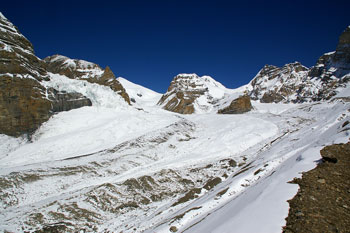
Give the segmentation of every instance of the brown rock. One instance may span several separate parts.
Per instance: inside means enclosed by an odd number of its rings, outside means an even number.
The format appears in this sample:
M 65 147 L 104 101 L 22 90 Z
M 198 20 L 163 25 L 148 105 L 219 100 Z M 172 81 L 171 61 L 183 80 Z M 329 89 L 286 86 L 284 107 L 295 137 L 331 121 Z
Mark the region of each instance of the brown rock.
M 123 97 L 125 101 L 129 104 L 130 104 L 130 100 L 129 96 L 126 91 L 122 85 L 116 78 L 114 74 L 111 69 L 107 66 L 104 71 L 103 75 L 99 78 L 90 79 L 86 80 L 93 83 L 101 84 L 99 85 L 109 86 L 112 90 L 116 92 Z
M 32 133 L 44 122 L 48 120 L 50 116 L 51 102 L 44 97 L 45 90 L 37 80 L 20 78 L 7 76 L 2 76 L 0 79 L 0 133 L 2 133 L 13 136 L 19 136 L 24 133 Z
M 184 94 L 179 92 L 179 93 L 176 94 L 176 96 L 169 100 L 163 108 L 169 111 L 175 112 L 183 114 L 190 114 L 194 113 L 194 108 L 193 104 L 195 97 L 184 99 Z M 159 102 L 160 105 L 162 103 L 164 99 L 168 98 L 168 96 L 166 95 L 164 95 Z
M 245 95 L 246 96 L 241 96 L 238 98 L 232 101 L 230 105 L 227 107 L 218 111 L 219 114 L 239 114 L 247 112 L 251 110 L 252 108 L 251 102 L 249 96 Z
M 40 126 L 40 124 L 47 120 L 50 116 L 51 102 L 44 97 L 46 90 L 38 81 L 49 78 L 44 68 L 44 63 L 38 58 L 34 54 L 33 46 L 18 30 L 14 25 L 5 18 L 0 17 L 0 41 L 1 50 L 0 53 L 0 132 L 12 136 L 18 136 L 24 133 L 31 133 Z

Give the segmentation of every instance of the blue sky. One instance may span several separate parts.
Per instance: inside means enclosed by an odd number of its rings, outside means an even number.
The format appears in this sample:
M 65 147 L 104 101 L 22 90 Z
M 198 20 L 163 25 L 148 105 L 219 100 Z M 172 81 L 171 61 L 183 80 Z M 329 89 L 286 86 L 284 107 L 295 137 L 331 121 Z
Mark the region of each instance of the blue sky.
M 229 88 L 234 88 L 248 83 L 265 64 L 281 66 L 287 63 L 298 61 L 307 66 L 312 66 L 323 53 L 335 50 L 340 33 L 350 24 L 350 1 L 204 1 L 165 0 L 161 1 L 136 1 L 127 1 L 16 1 L 7 1 L 1 4 L 0 11 L 33 43 L 37 57 L 44 58 L 49 55 L 60 54 L 70 57 L 87 60 L 98 64 L 103 67 L 109 65 L 115 74 L 159 92 L 165 92 L 172 78 L 179 73 L 196 73 L 200 75 L 209 75 Z

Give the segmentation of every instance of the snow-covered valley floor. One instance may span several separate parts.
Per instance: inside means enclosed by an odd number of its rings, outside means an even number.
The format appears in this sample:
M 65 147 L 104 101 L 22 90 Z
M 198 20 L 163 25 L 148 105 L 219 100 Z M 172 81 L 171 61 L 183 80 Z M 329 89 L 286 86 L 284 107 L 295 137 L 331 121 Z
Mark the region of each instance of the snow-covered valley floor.
M 74 232 L 81 229 L 90 232 L 144 232 L 167 232 L 171 231 L 204 232 L 281 232 L 289 207 L 286 201 L 294 196 L 298 189 L 297 185 L 287 183 L 302 172 L 314 168 L 320 157 L 319 151 L 324 145 L 349 141 L 348 131 L 342 128 L 343 122 L 350 120 L 349 103 L 334 100 L 334 102 L 296 105 L 252 103 L 256 110 L 240 115 L 197 114 L 191 115 L 178 115 L 147 104 L 144 109 L 128 107 L 121 109 L 106 106 L 84 107 L 55 115 L 34 134 L 30 142 L 24 138 L 16 139 L 0 134 L 0 231 L 32 231 L 42 228 L 49 230 L 54 228 Z

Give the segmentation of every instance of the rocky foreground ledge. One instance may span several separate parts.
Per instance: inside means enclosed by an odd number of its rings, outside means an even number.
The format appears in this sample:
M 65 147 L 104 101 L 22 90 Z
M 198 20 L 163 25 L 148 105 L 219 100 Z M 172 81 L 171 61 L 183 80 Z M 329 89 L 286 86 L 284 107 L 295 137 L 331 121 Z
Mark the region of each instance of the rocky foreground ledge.
M 293 199 L 289 201 L 290 208 L 286 226 L 284 228 L 283 232 L 287 233 L 296 232 L 350 232 L 350 142 L 343 144 L 337 144 L 325 147 L 321 150 L 322 162 L 314 169 L 303 174 L 302 179 L 296 179 L 292 182 L 298 184 L 300 188 L 297 194 Z

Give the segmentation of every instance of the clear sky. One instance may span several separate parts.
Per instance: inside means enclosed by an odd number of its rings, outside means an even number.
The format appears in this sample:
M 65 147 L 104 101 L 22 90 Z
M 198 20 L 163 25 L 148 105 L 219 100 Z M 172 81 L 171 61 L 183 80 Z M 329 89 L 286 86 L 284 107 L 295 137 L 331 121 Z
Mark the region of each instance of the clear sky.
M 60 54 L 73 58 L 82 59 L 96 63 L 103 67 L 109 65 L 115 74 L 159 92 L 165 92 L 172 78 L 179 73 L 196 73 L 200 75 L 209 75 L 229 88 L 234 88 L 248 83 L 265 64 L 281 66 L 287 63 L 298 61 L 308 67 L 312 66 L 323 53 L 335 50 L 340 33 L 350 24 L 350 1 L 301 1 L 297 0 L 289 1 L 204 1 L 179 0 L 145 1 L 126 0 L 122 1 L 27 1 L 13 1 L 2 1 L 0 11 L 32 42 L 37 56 L 41 58 L 51 55 Z

